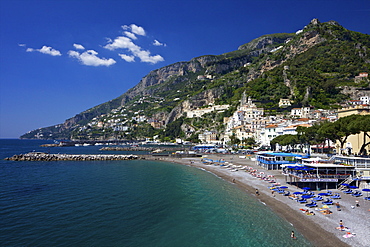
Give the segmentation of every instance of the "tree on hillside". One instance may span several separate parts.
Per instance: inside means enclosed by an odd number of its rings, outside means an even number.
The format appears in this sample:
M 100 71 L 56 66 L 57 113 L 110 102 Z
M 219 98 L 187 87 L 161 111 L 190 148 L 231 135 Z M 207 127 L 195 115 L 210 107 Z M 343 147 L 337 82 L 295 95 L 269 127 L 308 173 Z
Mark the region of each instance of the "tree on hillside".
M 281 135 L 274 138 L 270 143 L 272 145 L 272 149 L 276 150 L 276 144 L 278 144 L 281 146 L 288 146 L 288 150 L 294 149 L 296 145 L 300 143 L 300 142 L 297 135 L 287 134 L 283 135 Z
M 351 115 L 346 117 L 340 118 L 336 121 L 334 123 L 326 122 L 323 123 L 318 131 L 318 134 L 323 137 L 328 139 L 335 143 L 338 140 L 340 143 L 340 154 L 346 142 L 347 142 L 348 136 L 352 135 L 353 134 L 360 133 L 354 128 L 352 128 L 352 129 L 348 127 L 351 122 L 355 121 L 355 119 L 360 115 Z
M 241 141 L 236 136 L 234 132 L 230 137 L 230 144 L 233 145 L 240 144 Z
M 242 143 L 246 145 L 251 146 L 255 145 L 256 143 L 255 139 L 251 137 L 249 137 L 244 140 L 242 140 Z
M 172 122 L 167 125 L 165 130 L 160 135 L 161 140 L 167 141 L 168 140 L 174 140 L 177 138 L 181 138 L 185 137 L 185 133 L 181 130 L 181 125 L 183 124 L 184 118 L 185 117 L 181 117 L 176 120 Z
M 359 154 L 361 154 L 365 155 L 366 153 L 366 149 L 365 149 L 370 143 L 370 141 L 366 142 L 366 138 L 370 138 L 370 136 L 368 132 L 370 132 L 370 115 L 355 115 L 357 116 L 353 121 L 349 123 L 348 127 L 352 132 L 354 134 L 359 134 L 362 132 L 364 132 L 362 145 L 359 151 Z

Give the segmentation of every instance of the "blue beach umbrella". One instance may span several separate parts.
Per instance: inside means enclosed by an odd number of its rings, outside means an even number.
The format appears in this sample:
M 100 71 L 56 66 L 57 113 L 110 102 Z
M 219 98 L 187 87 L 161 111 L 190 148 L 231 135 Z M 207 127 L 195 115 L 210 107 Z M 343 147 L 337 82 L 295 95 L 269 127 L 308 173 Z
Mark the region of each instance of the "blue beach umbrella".
M 285 189 L 289 187 L 286 186 L 285 186 L 278 187 L 281 189 Z
M 301 197 L 306 199 L 314 197 L 311 195 L 302 195 Z
M 349 188 L 355 189 L 359 187 L 356 186 L 349 186 Z
M 301 192 L 294 192 L 293 194 L 297 195 L 298 194 L 304 194 Z
M 304 187 L 301 189 L 306 190 L 310 190 L 312 188 L 308 187 Z
M 363 189 L 361 190 L 367 192 L 367 196 L 369 194 L 370 190 L 370 189 L 364 188 L 366 189 Z
M 341 184 L 341 185 L 345 186 L 349 186 L 349 184 L 345 183 Z

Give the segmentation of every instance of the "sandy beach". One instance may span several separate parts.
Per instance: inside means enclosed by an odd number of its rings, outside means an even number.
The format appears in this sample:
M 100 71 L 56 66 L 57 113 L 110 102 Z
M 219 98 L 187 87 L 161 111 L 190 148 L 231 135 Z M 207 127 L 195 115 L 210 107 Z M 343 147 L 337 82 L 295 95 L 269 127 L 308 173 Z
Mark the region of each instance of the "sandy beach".
M 313 211 L 315 215 L 306 215 L 302 209 L 308 209 L 303 202 L 302 204 L 281 194 L 273 193 L 270 189 L 271 183 L 251 175 L 248 170 L 240 169 L 233 171 L 222 166 L 211 164 L 203 164 L 200 158 L 175 158 L 162 156 L 148 158 L 153 159 L 193 166 L 199 168 L 204 169 L 233 184 L 250 194 L 269 207 L 276 213 L 290 223 L 315 246 L 370 246 L 370 202 L 363 199 L 364 196 L 357 198 L 337 190 L 330 190 L 334 193 L 340 193 L 341 199 L 334 200 L 334 202 L 339 202 L 341 211 L 337 211 L 336 206 L 332 205 L 328 206 L 331 214 L 323 214 L 323 203 L 317 202 L 318 207 L 309 209 L 309 211 Z M 293 185 L 286 184 L 284 175 L 279 171 L 275 171 L 267 170 L 257 165 L 247 157 L 246 159 L 240 157 L 236 155 L 208 155 L 208 158 L 215 160 L 223 159 L 227 162 L 237 165 L 251 167 L 259 172 L 263 172 L 265 176 L 271 175 L 281 186 L 287 186 L 286 191 L 296 192 L 303 190 Z M 340 220 L 347 229 L 343 231 L 338 229 Z M 355 207 L 355 200 L 359 201 L 360 207 Z M 259 192 L 259 197 L 255 194 L 257 188 Z M 315 192 L 316 194 L 325 191 Z M 351 236 L 346 234 L 351 232 Z

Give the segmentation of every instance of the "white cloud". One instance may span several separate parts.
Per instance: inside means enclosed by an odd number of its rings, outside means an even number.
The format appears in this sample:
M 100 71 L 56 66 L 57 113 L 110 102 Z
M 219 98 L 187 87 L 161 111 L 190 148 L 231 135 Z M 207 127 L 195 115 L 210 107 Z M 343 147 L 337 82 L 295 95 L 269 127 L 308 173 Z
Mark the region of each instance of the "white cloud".
M 119 54 L 120 57 L 127 62 L 134 62 L 135 58 L 135 56 L 131 56 L 124 54 Z
M 125 30 L 131 30 L 131 32 L 137 35 L 144 36 L 146 35 L 146 33 L 143 27 L 138 26 L 134 24 L 129 25 L 131 26 L 125 25 L 124 25 L 121 27 Z
M 130 26 L 133 33 L 137 34 L 138 35 L 144 36 L 146 35 L 145 30 L 141 27 L 134 24 L 131 24 Z
M 135 55 L 138 56 L 141 60 L 142 62 L 146 62 L 150 63 L 155 64 L 159 62 L 164 61 L 163 57 L 159 55 L 151 56 L 149 51 L 141 50 Z
M 133 43 L 131 39 L 127 37 L 120 36 L 113 40 L 113 41 L 111 40 L 104 48 L 111 50 L 120 49 L 125 48 L 130 50 L 139 49 L 139 47 Z
M 135 57 L 139 57 L 142 62 L 148 62 L 154 64 L 165 60 L 159 55 L 151 56 L 149 51 L 141 50 L 143 49 L 134 43 L 133 43 L 131 39 L 127 37 L 119 36 L 114 40 L 110 43 L 103 47 L 110 50 L 123 49 L 128 49 Z
M 53 47 L 44 46 L 40 49 L 27 48 L 26 52 L 32 52 L 37 51 L 41 53 L 50 55 L 55 56 L 60 56 L 62 55 L 60 51 L 57 50 L 52 48 Z
M 166 46 L 166 44 L 162 43 L 157 40 L 154 40 L 153 45 L 156 46 Z
M 83 46 L 80 44 L 74 44 L 72 45 L 76 48 L 74 49 L 84 50 L 85 49 L 84 46 Z
M 97 57 L 98 53 L 97 52 L 93 50 L 89 50 L 84 52 L 80 54 L 79 52 L 70 50 L 67 54 L 71 57 L 77 58 L 82 64 L 89 66 L 110 66 L 116 63 L 116 62 L 114 59 L 110 58 L 109 59 L 101 58 Z
M 130 32 L 126 31 L 123 33 L 128 37 L 134 40 L 136 40 L 137 39 L 136 35 Z

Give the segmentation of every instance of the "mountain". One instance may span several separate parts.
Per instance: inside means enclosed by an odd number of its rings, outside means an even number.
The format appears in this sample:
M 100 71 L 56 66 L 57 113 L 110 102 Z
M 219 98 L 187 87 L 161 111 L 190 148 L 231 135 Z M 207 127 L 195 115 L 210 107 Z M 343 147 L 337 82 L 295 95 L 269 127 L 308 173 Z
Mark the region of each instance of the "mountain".
M 333 20 L 322 24 L 315 18 L 307 26 L 295 33 L 285 33 L 265 35 L 240 46 L 237 50 L 219 55 L 208 55 L 194 58 L 186 62 L 178 62 L 150 72 L 135 86 L 117 98 L 87 110 L 57 125 L 31 131 L 21 136 L 21 138 L 66 139 L 94 139 L 119 138 L 136 139 L 166 133 L 172 129 L 194 132 L 203 128 L 200 124 L 185 118 L 183 112 L 214 104 L 229 104 L 232 108 L 208 120 L 202 124 L 209 129 L 222 130 L 222 118 L 230 115 L 240 99 L 244 91 L 266 109 L 276 109 L 280 98 L 288 98 L 296 105 L 308 105 L 320 108 L 335 108 L 355 95 L 367 94 L 370 82 L 365 78 L 361 80 L 356 77 L 360 72 L 370 72 L 370 36 L 346 29 Z M 148 122 L 159 122 L 165 131 L 152 128 Z

